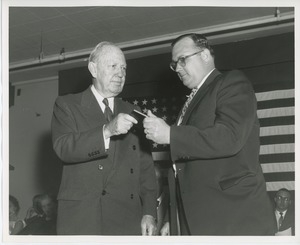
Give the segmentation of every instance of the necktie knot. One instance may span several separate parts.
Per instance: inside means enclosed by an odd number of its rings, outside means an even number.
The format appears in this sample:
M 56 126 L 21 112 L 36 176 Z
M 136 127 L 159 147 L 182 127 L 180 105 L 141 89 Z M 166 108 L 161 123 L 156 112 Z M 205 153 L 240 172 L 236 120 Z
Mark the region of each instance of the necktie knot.
M 109 106 L 108 100 L 109 99 L 105 98 L 104 97 L 103 102 L 105 106 Z

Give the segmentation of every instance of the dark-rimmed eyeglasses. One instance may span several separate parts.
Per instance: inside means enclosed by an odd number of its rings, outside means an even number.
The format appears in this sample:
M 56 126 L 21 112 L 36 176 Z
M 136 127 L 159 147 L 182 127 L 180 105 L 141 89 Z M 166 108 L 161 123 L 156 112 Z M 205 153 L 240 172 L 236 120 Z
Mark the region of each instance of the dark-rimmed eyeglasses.
M 205 50 L 201 50 L 199 51 L 194 53 L 186 56 L 181 57 L 176 61 L 172 61 L 170 64 L 170 68 L 174 71 L 176 71 L 176 68 L 178 64 L 182 67 L 185 67 L 186 65 L 186 59 L 187 59 Z

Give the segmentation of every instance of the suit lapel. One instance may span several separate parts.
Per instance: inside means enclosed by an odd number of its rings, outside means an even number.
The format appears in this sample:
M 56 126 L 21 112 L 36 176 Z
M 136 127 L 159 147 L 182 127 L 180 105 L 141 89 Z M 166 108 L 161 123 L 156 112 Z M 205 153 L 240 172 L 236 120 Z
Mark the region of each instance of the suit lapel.
M 82 107 L 84 107 L 83 113 L 85 114 L 89 124 L 94 124 L 105 123 L 105 117 L 102 111 L 100 106 L 99 106 L 98 102 L 93 93 L 91 90 L 91 85 L 89 88 L 84 91 L 83 90 L 81 102 Z
M 197 104 L 199 104 L 201 100 L 204 96 L 208 90 L 209 86 L 213 83 L 212 82 L 216 80 L 219 75 L 221 75 L 221 74 L 216 68 L 208 77 L 201 87 L 199 89 L 194 97 L 191 102 L 183 118 L 181 125 L 185 125 L 191 114 L 191 113 Z

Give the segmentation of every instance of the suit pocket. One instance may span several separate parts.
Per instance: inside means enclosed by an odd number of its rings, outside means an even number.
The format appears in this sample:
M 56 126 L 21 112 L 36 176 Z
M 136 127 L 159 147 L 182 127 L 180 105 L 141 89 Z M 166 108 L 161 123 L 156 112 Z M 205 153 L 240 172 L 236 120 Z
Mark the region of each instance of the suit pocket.
M 244 174 L 246 175 L 231 178 L 220 181 L 219 184 L 220 187 L 223 191 L 232 187 L 239 184 L 242 181 L 248 178 L 253 177 L 256 175 L 253 173 L 247 173 L 249 174 Z

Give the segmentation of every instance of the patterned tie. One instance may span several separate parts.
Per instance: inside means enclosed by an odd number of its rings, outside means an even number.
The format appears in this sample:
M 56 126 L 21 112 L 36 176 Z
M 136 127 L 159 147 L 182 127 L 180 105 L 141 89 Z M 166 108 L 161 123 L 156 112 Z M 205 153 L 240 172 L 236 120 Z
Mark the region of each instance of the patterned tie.
M 280 214 L 280 217 L 278 221 L 278 228 L 279 230 L 281 226 L 284 218 L 283 215 L 283 213 L 282 212 L 278 213 Z
M 105 98 L 104 97 L 103 102 L 105 106 L 104 114 L 107 121 L 108 122 L 110 122 L 113 118 L 113 113 L 109 106 L 108 101 L 108 100 L 109 99 Z
M 185 114 L 189 105 L 191 102 L 198 89 L 196 88 L 194 88 L 188 97 L 188 98 L 185 103 L 181 111 L 181 114 L 178 121 L 178 125 L 180 125 Z

